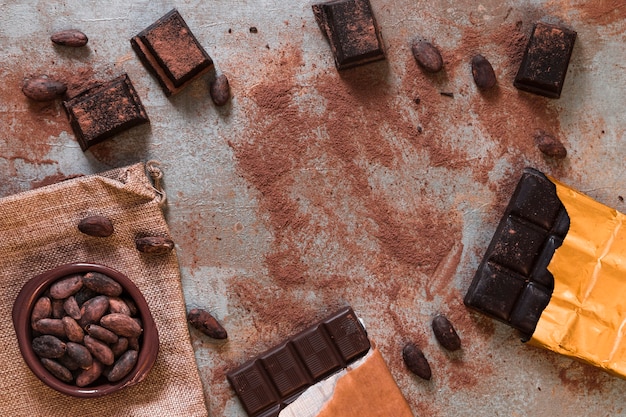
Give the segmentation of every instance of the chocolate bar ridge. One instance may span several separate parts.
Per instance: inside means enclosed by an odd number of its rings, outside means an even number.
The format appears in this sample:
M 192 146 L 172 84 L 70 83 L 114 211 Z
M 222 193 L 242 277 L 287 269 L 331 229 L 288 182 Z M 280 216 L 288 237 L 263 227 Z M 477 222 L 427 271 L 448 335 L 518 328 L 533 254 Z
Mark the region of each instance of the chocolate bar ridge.
M 344 368 L 367 353 L 371 346 L 365 330 L 351 308 L 346 307 L 314 325 L 241 365 L 227 374 L 227 379 L 239 398 L 244 408 L 250 417 L 264 417 L 277 416 L 282 409 L 293 401 L 306 389 L 330 375 Z
M 554 286 L 554 278 L 547 268 L 555 251 L 562 243 L 569 228 L 569 217 L 563 205 L 556 194 L 556 186 L 543 173 L 531 168 L 526 168 L 501 219 L 492 239 L 464 299 L 465 305 L 515 328 L 522 333 L 524 340 L 529 339 L 535 329 L 541 314 L 549 302 Z

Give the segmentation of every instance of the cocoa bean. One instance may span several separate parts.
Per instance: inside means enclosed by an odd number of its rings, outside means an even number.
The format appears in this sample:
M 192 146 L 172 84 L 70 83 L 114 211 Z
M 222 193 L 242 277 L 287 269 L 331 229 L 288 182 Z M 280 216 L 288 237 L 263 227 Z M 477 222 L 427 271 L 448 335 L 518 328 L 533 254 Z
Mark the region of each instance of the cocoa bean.
M 79 306 L 82 306 L 84 302 L 96 296 L 97 294 L 96 292 L 90 289 L 83 286 L 74 296 Z
M 109 313 L 117 313 L 132 316 L 131 310 L 126 302 L 122 299 L 118 297 L 109 297 Z
M 120 380 L 124 377 L 130 372 L 137 362 L 138 356 L 138 352 L 135 350 L 128 350 L 118 359 L 110 370 L 106 374 L 107 379 L 111 382 L 115 382 Z
M 76 320 L 69 316 L 64 316 L 61 320 L 64 326 L 64 330 L 67 337 L 71 342 L 82 343 L 84 336 L 84 332 L 83 330 Z
M 76 377 L 75 384 L 80 387 L 84 387 L 92 383 L 98 379 L 102 373 L 104 368 L 103 364 L 98 361 L 94 359 L 92 366 L 88 369 L 84 370 Z
M 51 300 L 52 306 L 52 318 L 55 318 L 60 319 L 65 316 L 64 304 L 64 300 L 62 299 L 53 299 Z
M 450 322 L 446 317 L 442 315 L 438 315 L 433 319 L 432 324 L 432 328 L 436 338 L 441 345 L 441 346 L 450 351 L 455 351 L 461 348 L 461 343 L 460 339 L 453 326 Z
M 95 215 L 84 218 L 78 224 L 78 228 L 81 232 L 90 236 L 99 237 L 107 237 L 111 236 L 114 232 L 114 228 L 111 220 L 106 217 L 98 215 Z
M 69 370 L 71 371 L 75 371 L 79 369 L 80 369 L 80 367 L 76 361 L 68 356 L 69 355 L 65 354 L 63 356 L 57 359 L 58 362 Z
M 83 280 L 84 286 L 98 293 L 111 297 L 117 297 L 122 293 L 123 289 L 119 283 L 111 278 L 101 273 L 95 272 L 89 272 L 83 276 Z
M 83 285 L 82 279 L 82 275 L 78 274 L 73 274 L 57 281 L 53 283 L 50 287 L 50 295 L 55 299 L 64 299 L 76 293 Z
M 52 314 L 52 304 L 50 298 L 45 296 L 39 298 L 36 302 L 33 308 L 31 315 L 31 324 L 41 319 L 45 318 L 49 318 Z
M 108 309 L 109 305 L 109 301 L 107 296 L 102 295 L 94 297 L 88 300 L 82 305 L 81 310 L 81 318 L 79 322 L 83 328 L 84 327 L 91 323 L 95 323 L 99 322 L 102 317 Z
M 54 376 L 60 380 L 66 382 L 70 382 L 73 380 L 73 376 L 69 369 L 68 369 L 56 361 L 46 358 L 40 358 L 41 362 L 44 367 Z
M 129 316 L 118 313 L 113 313 L 103 316 L 100 320 L 100 325 L 105 328 L 113 332 L 119 336 L 128 337 L 128 338 L 137 337 L 141 334 L 143 330 L 139 323 Z
M 426 41 L 415 41 L 412 45 L 412 53 L 419 66 L 425 70 L 432 73 L 439 72 L 443 67 L 443 59 L 438 49 L 430 43 Z
M 88 42 L 88 37 L 82 32 L 78 30 L 74 29 L 69 29 L 54 33 L 50 38 L 52 42 L 58 45 L 64 46 L 75 47 L 80 47 L 85 46 Z
M 129 341 L 127 338 L 123 337 L 119 337 L 117 341 L 117 342 L 114 343 L 110 345 L 110 347 L 115 357 L 119 357 L 122 354 L 128 349 L 129 345 Z
M 64 354 L 66 349 L 66 345 L 63 341 L 56 337 L 51 335 L 43 335 L 38 337 L 37 337 L 32 340 L 32 347 L 35 354 L 41 358 L 60 358 Z
M 222 74 L 210 83 L 210 95 L 215 105 L 222 106 L 226 104 L 230 98 L 230 88 L 228 79 L 226 75 Z
M 130 310 L 131 314 L 131 316 L 136 316 L 138 313 L 139 312 L 134 300 L 133 300 L 129 298 L 123 298 L 123 300 L 127 305 Z
M 170 239 L 165 237 L 157 236 L 145 236 L 147 237 L 137 238 L 135 241 L 136 249 L 142 253 L 159 255 L 166 254 L 172 251 L 174 247 L 174 242 Z
M 109 344 L 113 344 L 117 342 L 119 337 L 111 331 L 105 328 L 95 324 L 90 324 L 85 327 L 86 332 L 91 336 L 96 338 L 103 342 Z
M 112 365 L 114 362 L 114 357 L 113 353 L 109 347 L 104 343 L 97 339 L 88 335 L 84 336 L 84 344 L 85 346 L 93 356 L 96 359 L 105 365 Z
M 227 332 L 222 326 L 211 314 L 204 310 L 195 308 L 190 311 L 187 316 L 187 320 L 192 326 L 211 338 L 218 339 L 227 339 Z
M 43 77 L 38 77 L 34 78 L 28 79 L 23 83 L 22 91 L 24 95 L 32 100 L 41 102 L 46 101 L 51 101 L 62 97 L 67 90 L 67 86 L 64 83 Z
M 564 159 L 567 155 L 567 150 L 561 141 L 555 137 L 541 130 L 536 131 L 534 136 L 535 142 L 539 150 L 544 154 L 549 157 L 556 159 Z
M 132 350 L 139 350 L 139 337 L 132 337 L 128 338 L 128 348 Z
M 479 89 L 483 90 L 487 90 L 495 86 L 496 82 L 497 82 L 495 73 L 492 66 L 488 60 L 482 55 L 478 54 L 472 58 L 471 65 L 472 73 L 475 83 Z
M 81 316 L 80 308 L 74 296 L 69 296 L 71 297 L 66 298 L 63 304 L 64 310 L 66 314 L 76 320 L 80 320 Z
M 66 355 L 73 360 L 78 364 L 80 368 L 84 369 L 88 369 L 92 366 L 93 362 L 93 358 L 89 350 L 84 346 L 80 344 L 72 342 L 66 342 Z
M 48 318 L 44 318 L 32 324 L 32 328 L 37 332 L 43 335 L 52 335 L 61 338 L 65 338 L 66 336 L 65 327 L 61 319 Z
M 430 366 L 421 349 L 414 344 L 409 342 L 404 347 L 402 353 L 403 359 L 405 364 L 410 371 L 421 378 L 426 380 L 430 380 L 432 375 Z

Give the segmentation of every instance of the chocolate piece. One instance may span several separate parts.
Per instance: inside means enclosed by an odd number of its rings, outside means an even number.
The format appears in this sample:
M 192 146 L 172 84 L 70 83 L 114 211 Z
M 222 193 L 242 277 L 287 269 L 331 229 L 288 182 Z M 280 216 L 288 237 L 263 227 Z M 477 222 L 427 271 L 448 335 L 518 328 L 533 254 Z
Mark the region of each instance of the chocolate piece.
M 552 98 L 559 98 L 560 96 L 576 37 L 576 32 L 560 26 L 539 22 L 534 27 L 519 69 L 514 81 L 514 86 L 521 90 Z
M 352 309 L 348 307 L 338 311 L 330 317 L 316 324 L 228 373 L 227 379 L 239 397 L 244 408 L 250 417 L 260 417 L 277 416 L 281 409 L 293 401 L 307 388 L 366 354 L 371 347 L 365 331 Z
M 63 103 L 66 112 L 75 135 L 83 151 L 87 150 L 89 147 L 132 127 L 149 122 L 148 117 L 136 91 L 127 75 L 123 74 L 115 79 L 88 89 Z
M 341 70 L 376 61 L 385 59 L 385 53 L 381 35 L 370 5 L 369 0 L 335 0 L 329 2 L 312 5 L 315 18 L 320 28 L 328 39 L 337 69 Z
M 466 305 L 516 328 L 528 339 L 532 335 L 542 312 L 549 302 L 554 286 L 554 278 L 547 268 L 556 249 L 561 245 L 569 227 L 569 218 L 565 209 L 558 198 L 555 185 L 539 171 L 527 167 L 523 174 L 499 224 L 492 240 L 464 299 Z
M 131 45 L 134 50 L 148 71 L 152 73 L 159 83 L 167 96 L 175 94 L 181 90 L 190 82 L 213 67 L 213 61 L 200 44 L 176 9 L 173 9 L 147 28 L 131 39 Z

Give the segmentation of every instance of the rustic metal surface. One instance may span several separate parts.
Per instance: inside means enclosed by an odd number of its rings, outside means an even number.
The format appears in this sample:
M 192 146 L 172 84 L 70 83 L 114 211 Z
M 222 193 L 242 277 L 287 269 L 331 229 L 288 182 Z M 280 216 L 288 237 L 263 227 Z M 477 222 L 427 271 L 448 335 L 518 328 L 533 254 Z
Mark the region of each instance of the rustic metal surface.
M 621 0 L 586 2 L 582 0 L 456 1 L 371 0 L 388 50 L 386 61 L 337 74 L 327 43 L 315 23 L 309 2 L 286 2 L 277 0 L 155 1 L 28 1 L 0 1 L 4 19 L 0 29 L 0 195 L 8 195 L 76 174 L 86 174 L 149 159 L 161 160 L 169 202 L 167 216 L 180 260 L 186 303 L 210 310 L 229 330 L 228 342 L 214 342 L 192 329 L 191 334 L 211 416 L 243 416 L 243 412 L 225 380 L 226 371 L 338 307 L 349 303 L 361 315 L 417 416 L 626 415 L 625 382 L 586 365 L 522 344 L 512 329 L 468 311 L 461 301 L 523 166 L 534 166 L 618 210 L 625 211 L 626 109 L 626 8 Z M 31 103 L 19 92 L 23 77 L 44 74 L 67 80 L 75 89 L 88 80 L 105 80 L 127 71 L 152 121 L 82 153 L 59 104 Z M 130 49 L 129 39 L 175 6 L 216 64 L 217 73 L 228 74 L 234 97 L 229 105 L 217 109 L 208 95 L 209 74 L 169 100 Z M 531 26 L 538 19 L 564 23 L 579 33 L 561 99 L 554 101 L 519 92 L 511 85 Z M 436 43 L 444 58 L 444 73 L 432 76 L 420 71 L 410 53 L 410 41 L 419 36 Z M 421 346 L 434 371 L 428 383 L 409 375 L 400 359 L 401 346 L 411 339 Z M 437 312 L 448 315 L 464 343 L 461 353 L 448 354 L 438 346 L 429 326 Z M 476 52 L 488 57 L 497 73 L 499 86 L 489 93 L 479 93 L 472 81 L 469 61 Z M 537 128 L 561 138 L 568 150 L 568 157 L 560 163 L 543 158 L 532 141 Z M 87 48 L 75 50 L 53 46 L 48 37 L 56 30 L 78 28 L 90 37 Z

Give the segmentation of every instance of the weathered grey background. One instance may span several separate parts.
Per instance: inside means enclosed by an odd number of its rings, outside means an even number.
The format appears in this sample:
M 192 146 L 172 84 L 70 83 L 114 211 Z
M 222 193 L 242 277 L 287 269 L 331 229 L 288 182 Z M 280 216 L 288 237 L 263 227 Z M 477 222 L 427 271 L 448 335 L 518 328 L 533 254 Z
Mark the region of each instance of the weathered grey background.
M 624 381 L 555 354 L 524 346 L 512 329 L 466 310 L 461 301 L 523 166 L 533 165 L 618 210 L 625 210 L 626 70 L 626 6 L 622 0 L 460 1 L 371 0 L 388 49 L 388 61 L 337 74 L 326 42 L 314 21 L 309 2 L 272 0 L 156 1 L 4 1 L 0 1 L 0 195 L 8 195 L 75 174 L 87 174 L 148 159 L 161 160 L 169 202 L 167 216 L 179 255 L 186 303 L 209 310 L 229 329 L 229 342 L 216 344 L 194 330 L 191 334 L 211 416 L 244 416 L 225 379 L 226 371 L 343 304 L 351 304 L 363 318 L 417 416 L 625 416 Z M 59 103 L 32 104 L 19 92 L 23 77 L 44 73 L 73 83 L 110 78 L 127 71 L 149 114 L 151 125 L 136 128 L 83 153 L 74 138 Z M 226 108 L 216 109 L 208 96 L 208 75 L 169 100 L 132 52 L 128 39 L 176 6 L 216 64 L 216 72 L 229 75 L 234 97 Z M 561 100 L 548 100 L 517 92 L 511 85 L 531 24 L 539 19 L 564 23 L 579 32 Z M 411 57 L 409 42 L 418 36 L 435 41 L 445 57 L 446 74 L 434 76 L 423 75 Z M 464 343 L 462 354 L 449 355 L 439 347 L 428 328 L 431 317 L 440 311 L 452 318 Z M 401 363 L 400 350 L 408 339 L 418 342 L 431 362 L 434 378 L 427 383 L 409 375 Z M 478 51 L 491 60 L 500 81 L 497 91 L 481 96 L 472 82 L 468 61 Z M 533 146 L 533 131 L 541 128 L 559 137 L 570 151 L 563 162 L 547 161 Z M 88 47 L 77 51 L 52 46 L 48 38 L 54 31 L 73 27 L 83 30 L 90 38 Z M 441 91 L 454 93 L 454 98 L 439 95 Z

